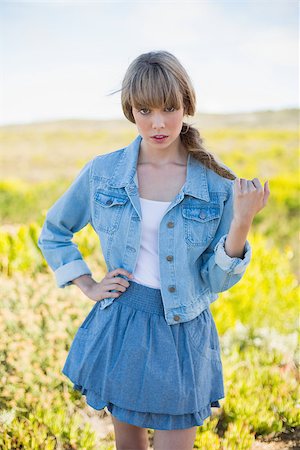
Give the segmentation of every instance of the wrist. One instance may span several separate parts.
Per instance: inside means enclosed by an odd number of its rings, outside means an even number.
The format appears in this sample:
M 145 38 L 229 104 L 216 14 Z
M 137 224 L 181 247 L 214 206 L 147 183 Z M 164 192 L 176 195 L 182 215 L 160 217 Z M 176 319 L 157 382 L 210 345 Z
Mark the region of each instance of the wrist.
M 74 284 L 79 287 L 84 294 L 86 294 L 96 282 L 92 277 L 91 275 L 86 274 L 77 278 L 72 281 L 73 283 Z
M 241 218 L 236 216 L 234 218 L 233 216 L 232 222 L 233 226 L 240 229 L 245 230 L 249 230 L 252 224 L 252 220 L 254 219 Z

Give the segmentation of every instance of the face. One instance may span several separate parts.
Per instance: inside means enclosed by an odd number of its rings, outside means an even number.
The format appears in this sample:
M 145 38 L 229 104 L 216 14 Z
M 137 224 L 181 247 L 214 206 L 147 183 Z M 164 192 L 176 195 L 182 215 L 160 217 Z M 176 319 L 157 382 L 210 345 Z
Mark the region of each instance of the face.
M 179 109 L 172 108 L 150 109 L 145 107 L 145 108 L 139 110 L 132 107 L 132 111 L 139 134 L 141 135 L 143 139 L 149 146 L 158 148 L 159 146 L 168 147 L 172 144 L 180 142 L 180 134 L 182 127 L 184 113 L 183 106 Z M 152 137 L 156 135 L 163 135 L 167 137 L 160 140 Z

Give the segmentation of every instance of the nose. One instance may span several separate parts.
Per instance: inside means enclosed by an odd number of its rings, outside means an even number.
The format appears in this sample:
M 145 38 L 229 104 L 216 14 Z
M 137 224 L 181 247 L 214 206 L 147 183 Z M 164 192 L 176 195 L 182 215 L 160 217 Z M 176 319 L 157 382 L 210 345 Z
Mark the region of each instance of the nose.
M 153 119 L 152 126 L 155 130 L 158 129 L 163 128 L 165 127 L 164 122 L 163 116 L 159 113 L 155 113 L 154 115 L 153 113 Z

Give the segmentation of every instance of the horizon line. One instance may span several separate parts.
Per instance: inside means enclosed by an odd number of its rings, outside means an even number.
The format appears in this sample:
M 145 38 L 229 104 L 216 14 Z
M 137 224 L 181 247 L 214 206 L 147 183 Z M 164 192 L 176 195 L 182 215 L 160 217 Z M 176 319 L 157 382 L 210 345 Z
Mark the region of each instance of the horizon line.
M 130 122 L 125 116 L 119 117 L 114 117 L 102 118 L 94 117 L 84 118 L 73 117 L 65 118 L 52 118 L 39 120 L 29 121 L 8 122 L 6 123 L 0 121 L 0 127 L 15 126 L 42 124 L 47 124 L 56 122 L 60 122 L 91 121 L 103 122 L 120 121 L 128 122 L 128 124 L 136 125 Z M 192 120 L 192 118 L 198 115 L 212 115 L 219 116 L 242 115 L 262 113 L 283 112 L 300 111 L 300 106 L 292 106 L 290 107 L 272 108 L 268 108 L 253 110 L 245 111 L 223 112 L 218 112 L 196 111 L 194 116 L 188 116 L 188 119 Z

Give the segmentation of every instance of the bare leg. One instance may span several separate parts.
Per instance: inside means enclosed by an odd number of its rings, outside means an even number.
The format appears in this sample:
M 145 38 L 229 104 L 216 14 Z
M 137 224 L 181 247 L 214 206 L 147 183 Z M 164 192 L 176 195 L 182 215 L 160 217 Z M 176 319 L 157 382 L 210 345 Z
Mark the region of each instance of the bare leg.
M 148 450 L 148 435 L 147 428 L 143 428 L 126 423 L 119 420 L 111 414 L 112 419 L 114 427 L 115 433 L 116 446 L 117 450 Z
M 153 446 L 154 450 L 193 450 L 195 438 L 196 436 L 197 426 L 191 428 L 174 430 L 155 430 L 154 433 Z

